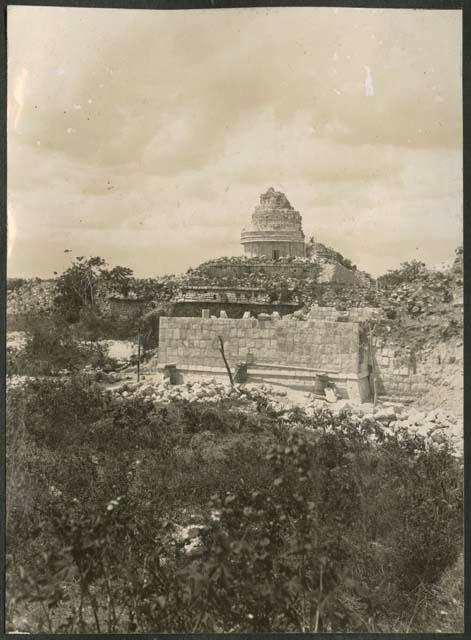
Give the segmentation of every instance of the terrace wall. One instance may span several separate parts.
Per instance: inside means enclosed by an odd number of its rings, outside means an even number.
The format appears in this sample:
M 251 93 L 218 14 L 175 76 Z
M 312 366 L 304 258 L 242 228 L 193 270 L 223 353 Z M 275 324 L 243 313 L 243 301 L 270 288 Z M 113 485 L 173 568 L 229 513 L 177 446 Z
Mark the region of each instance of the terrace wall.
M 250 353 L 254 356 L 256 362 L 312 367 L 312 368 L 329 370 L 333 372 L 358 373 L 360 369 L 360 336 L 358 323 L 348 323 L 282 320 L 232 319 L 176 318 L 162 317 L 160 321 L 160 359 L 165 362 L 184 362 L 188 364 L 215 366 L 221 366 L 221 356 L 218 349 L 218 336 L 222 337 L 228 362 L 234 367 Z

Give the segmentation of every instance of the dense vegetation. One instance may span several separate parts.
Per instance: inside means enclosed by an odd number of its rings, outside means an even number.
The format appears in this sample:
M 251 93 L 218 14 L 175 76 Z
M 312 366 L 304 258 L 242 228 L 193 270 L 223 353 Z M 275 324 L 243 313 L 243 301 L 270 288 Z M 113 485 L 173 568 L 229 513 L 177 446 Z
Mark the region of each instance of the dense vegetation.
M 433 447 L 419 436 L 402 431 L 391 431 L 373 421 L 359 423 L 355 416 L 320 411 L 310 418 L 301 410 L 282 416 L 260 402 L 257 407 L 230 400 L 216 404 L 179 402 L 156 406 L 135 398 L 120 400 L 88 379 L 80 376 L 67 379 L 31 381 L 8 392 L 8 525 L 8 620 L 28 619 L 27 630 L 76 632 L 237 631 L 373 631 L 422 629 L 421 604 L 447 568 L 455 564 L 461 548 L 462 492 L 460 466 L 445 442 Z M 178 525 L 196 528 L 198 538 L 184 539 Z

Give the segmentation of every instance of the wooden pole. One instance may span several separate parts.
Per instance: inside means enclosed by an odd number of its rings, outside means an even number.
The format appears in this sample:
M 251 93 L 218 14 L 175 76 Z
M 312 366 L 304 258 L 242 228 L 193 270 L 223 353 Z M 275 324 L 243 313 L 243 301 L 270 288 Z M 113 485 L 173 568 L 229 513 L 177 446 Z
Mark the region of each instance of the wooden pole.
M 219 350 L 221 354 L 223 360 L 228 374 L 231 386 L 234 386 L 234 383 L 233 376 L 226 358 L 224 348 L 224 344 L 221 336 L 218 336 L 219 342 L 220 343 Z
M 137 366 L 137 382 L 140 382 L 140 368 L 141 348 L 141 337 L 140 328 L 138 328 L 138 347 Z

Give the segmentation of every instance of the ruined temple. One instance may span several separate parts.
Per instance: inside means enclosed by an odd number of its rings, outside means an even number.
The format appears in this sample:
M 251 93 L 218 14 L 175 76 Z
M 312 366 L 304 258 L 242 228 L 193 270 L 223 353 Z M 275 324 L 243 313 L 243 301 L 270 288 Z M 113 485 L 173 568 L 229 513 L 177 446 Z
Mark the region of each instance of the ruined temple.
M 305 238 L 302 227 L 302 218 L 299 212 L 294 209 L 284 194 L 271 188 L 260 196 L 260 203 L 255 209 L 252 215 L 250 228 L 242 230 L 241 243 L 244 248 L 245 255 L 251 257 L 265 257 L 269 259 L 276 260 L 282 257 L 305 257 Z

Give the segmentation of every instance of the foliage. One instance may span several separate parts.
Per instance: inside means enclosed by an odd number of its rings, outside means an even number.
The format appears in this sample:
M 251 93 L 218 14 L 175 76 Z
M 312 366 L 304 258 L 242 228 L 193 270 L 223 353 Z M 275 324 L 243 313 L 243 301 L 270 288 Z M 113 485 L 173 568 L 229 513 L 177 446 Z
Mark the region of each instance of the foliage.
M 107 354 L 107 349 L 103 344 L 78 342 L 71 328 L 59 318 L 55 317 L 43 323 L 33 321 L 26 334 L 25 346 L 20 350 L 7 348 L 7 370 L 9 375 L 54 375 L 63 370 L 72 371 L 77 371 L 87 364 L 93 367 L 104 367 L 112 363 Z
M 158 309 L 153 309 L 143 314 L 139 320 L 139 324 L 141 331 L 142 346 L 145 350 L 159 345 L 159 330 L 160 318 L 162 314 L 162 311 Z
M 426 275 L 427 269 L 425 263 L 417 260 L 413 260 L 411 261 L 402 263 L 398 269 L 390 270 L 385 274 L 378 278 L 378 282 L 381 287 L 389 288 L 416 281 L 420 277 Z
M 75 259 L 70 267 L 63 272 L 56 280 L 57 295 L 54 301 L 55 305 L 60 309 L 64 318 L 70 322 L 78 321 L 80 312 L 83 308 L 96 305 L 100 291 L 104 289 L 107 293 L 116 292 L 126 295 L 130 288 L 130 279 L 133 273 L 131 269 L 118 266 L 108 269 L 104 259 L 98 256 L 87 258 L 80 256 Z
M 462 492 L 460 468 L 445 444 L 431 448 L 423 438 L 403 430 L 391 431 L 372 421 L 359 422 L 349 412 L 336 416 L 325 410 L 308 417 L 301 409 L 283 420 L 264 411 L 248 413 L 231 401 L 215 405 L 180 402 L 157 406 L 137 398 L 121 401 L 81 377 L 64 380 L 39 380 L 9 392 L 7 477 L 9 504 L 8 512 L 9 588 L 11 606 L 37 620 L 30 630 L 55 632 L 374 631 L 415 615 L 420 590 L 437 582 L 458 557 L 462 524 Z M 199 523 L 198 536 L 188 541 L 180 535 L 177 523 Z
M 27 280 L 23 278 L 7 278 L 7 287 L 6 285 L 7 292 L 11 292 L 16 291 L 22 288 L 27 282 Z

